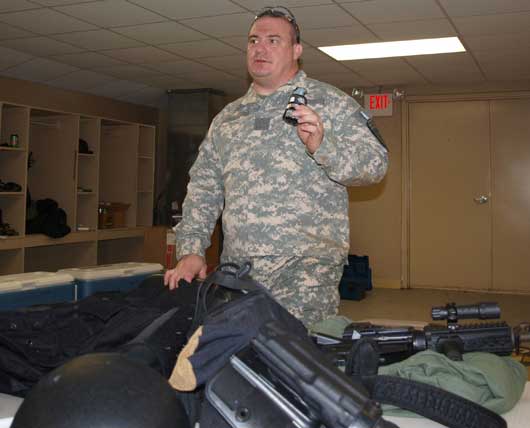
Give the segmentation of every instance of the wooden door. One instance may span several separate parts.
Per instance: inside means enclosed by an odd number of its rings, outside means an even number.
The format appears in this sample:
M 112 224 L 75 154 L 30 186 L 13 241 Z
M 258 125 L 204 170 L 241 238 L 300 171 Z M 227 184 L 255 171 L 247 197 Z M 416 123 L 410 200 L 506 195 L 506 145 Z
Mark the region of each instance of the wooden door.
M 490 140 L 489 101 L 455 101 L 451 102 L 418 102 L 409 104 L 410 199 L 409 252 L 410 286 L 421 288 L 491 289 L 491 207 L 489 198 L 490 192 Z
M 492 265 L 493 288 L 502 291 L 517 291 L 530 292 L 530 99 L 492 100 L 492 107 L 493 169 L 494 173 L 492 209 L 493 233 L 492 240 L 493 250 Z

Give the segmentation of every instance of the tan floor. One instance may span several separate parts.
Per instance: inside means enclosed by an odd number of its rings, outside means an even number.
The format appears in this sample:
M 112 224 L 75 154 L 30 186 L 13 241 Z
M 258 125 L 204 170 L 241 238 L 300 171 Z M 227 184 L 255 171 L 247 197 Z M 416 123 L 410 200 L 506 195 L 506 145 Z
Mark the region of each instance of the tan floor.
M 360 301 L 342 301 L 339 310 L 339 314 L 355 320 L 368 319 L 384 319 L 431 322 L 431 307 L 436 306 L 444 306 L 448 303 L 454 302 L 458 305 L 467 304 L 475 304 L 481 302 L 495 302 L 499 304 L 501 311 L 501 320 L 505 321 L 512 327 L 523 322 L 530 322 L 530 296 L 468 292 L 437 290 L 424 290 L 416 289 L 410 290 L 374 289 L 366 294 L 366 298 Z M 523 360 L 527 366 L 530 359 L 527 354 Z M 462 322 L 472 322 L 472 320 L 465 320 Z M 530 366 L 529 368 L 529 381 L 530 379 Z

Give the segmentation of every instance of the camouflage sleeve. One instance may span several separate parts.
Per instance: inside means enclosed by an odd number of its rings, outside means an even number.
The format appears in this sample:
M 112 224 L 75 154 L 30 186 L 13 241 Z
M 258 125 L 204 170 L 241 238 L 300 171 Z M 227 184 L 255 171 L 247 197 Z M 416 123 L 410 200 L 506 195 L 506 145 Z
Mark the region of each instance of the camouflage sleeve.
M 210 243 L 211 236 L 224 204 L 224 192 L 220 159 L 213 142 L 213 130 L 214 126 L 213 122 L 207 135 L 201 144 L 198 156 L 190 171 L 190 181 L 187 188 L 187 194 L 183 203 L 183 214 L 182 219 L 175 228 L 176 236 L 176 251 L 177 259 L 187 254 L 195 254 L 203 256 Z
M 329 107 L 329 111 L 326 115 L 322 115 L 324 126 L 324 138 L 320 146 L 313 155 L 313 159 L 325 170 L 329 178 L 346 186 L 357 186 L 376 183 L 382 180 L 386 173 L 388 166 L 388 152 L 372 133 L 358 114 L 360 107 L 352 97 L 344 96 L 333 102 Z

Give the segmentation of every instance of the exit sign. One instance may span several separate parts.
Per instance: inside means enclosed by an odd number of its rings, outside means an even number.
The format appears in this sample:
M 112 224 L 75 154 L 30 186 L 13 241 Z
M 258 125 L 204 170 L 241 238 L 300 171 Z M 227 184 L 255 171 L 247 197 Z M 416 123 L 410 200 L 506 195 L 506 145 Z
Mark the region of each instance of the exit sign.
M 392 93 L 383 93 L 381 94 L 369 94 L 365 95 L 364 99 L 365 109 L 370 112 L 371 116 L 392 116 L 393 111 L 392 108 L 393 104 L 392 99 Z

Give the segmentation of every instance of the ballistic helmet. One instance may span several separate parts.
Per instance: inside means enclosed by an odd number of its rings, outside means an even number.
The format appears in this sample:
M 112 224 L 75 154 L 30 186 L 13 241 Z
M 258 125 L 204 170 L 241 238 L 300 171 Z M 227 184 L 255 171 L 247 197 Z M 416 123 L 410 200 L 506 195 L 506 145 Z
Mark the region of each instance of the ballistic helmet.
M 78 357 L 51 372 L 41 379 L 31 390 L 19 408 L 12 423 L 11 428 L 176 428 L 189 428 L 189 422 L 184 408 L 165 378 L 147 366 L 116 353 L 95 353 Z

